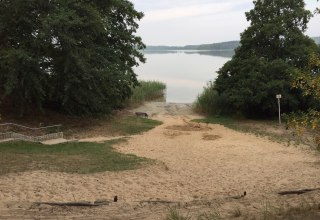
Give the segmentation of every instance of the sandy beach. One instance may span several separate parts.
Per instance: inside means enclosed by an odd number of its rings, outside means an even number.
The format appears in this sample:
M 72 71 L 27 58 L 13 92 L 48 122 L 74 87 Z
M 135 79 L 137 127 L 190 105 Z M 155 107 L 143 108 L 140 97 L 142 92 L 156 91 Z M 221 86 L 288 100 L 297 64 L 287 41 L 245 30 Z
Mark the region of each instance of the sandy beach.
M 270 201 L 274 204 L 281 204 L 289 202 L 296 203 L 302 200 L 315 200 L 320 198 L 320 192 L 316 191 L 301 195 L 278 196 L 279 191 L 320 187 L 320 158 L 318 153 L 302 147 L 288 146 L 284 143 L 277 143 L 264 138 L 231 130 L 220 125 L 212 125 L 194 123 L 189 121 L 200 116 L 192 115 L 190 106 L 181 104 L 173 105 L 157 103 L 141 106 L 138 110 L 147 112 L 155 119 L 163 121 L 163 125 L 143 134 L 130 137 L 127 141 L 116 146 L 118 151 L 152 159 L 154 163 L 138 170 L 119 172 L 108 172 L 86 175 L 55 173 L 40 171 L 10 174 L 0 177 L 0 219 L 31 219 L 36 218 L 55 219 L 163 219 L 169 205 L 177 205 L 184 212 L 196 213 L 200 211 L 207 211 L 215 207 L 219 208 L 223 214 L 228 215 L 236 207 L 244 208 L 250 213 L 254 213 L 263 207 L 264 201 Z M 105 199 L 110 200 L 117 194 L 119 202 L 105 206 L 94 208 L 70 208 L 54 207 L 46 205 L 34 205 L 33 202 L 51 202 L 94 201 L 98 199 Z M 246 190 L 247 196 L 238 200 L 231 198 L 242 193 Z M 109 137 L 96 137 L 85 141 L 104 141 Z

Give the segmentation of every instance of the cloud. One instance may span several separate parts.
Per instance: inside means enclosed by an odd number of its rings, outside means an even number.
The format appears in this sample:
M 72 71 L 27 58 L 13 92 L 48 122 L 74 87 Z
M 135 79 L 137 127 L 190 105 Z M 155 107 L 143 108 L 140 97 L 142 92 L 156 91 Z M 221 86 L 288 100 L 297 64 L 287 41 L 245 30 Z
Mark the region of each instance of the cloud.
M 145 13 L 145 17 L 139 22 L 140 26 L 138 33 L 142 37 L 144 42 L 149 45 L 181 45 L 219 42 L 231 40 L 239 40 L 241 34 L 249 24 L 245 17 L 245 13 L 253 8 L 253 0 L 164 0 L 131 0 L 134 4 L 136 9 Z M 311 19 L 307 33 L 309 36 L 319 36 L 320 14 Z M 320 6 L 320 3 L 315 0 L 306 0 L 307 9 L 313 11 L 317 5 Z
M 231 2 L 226 1 L 222 3 L 216 2 L 212 3 L 208 2 L 202 2 L 200 5 L 198 0 L 197 4 L 196 1 L 187 1 L 182 4 L 178 4 L 176 0 L 175 3 L 170 5 L 174 7 L 169 8 L 168 6 L 163 9 L 159 9 L 151 10 L 145 12 L 145 17 L 142 21 L 146 23 L 150 22 L 154 22 L 165 21 L 175 19 L 182 19 L 188 17 L 219 14 L 220 13 L 226 12 L 231 10 L 244 2 L 248 2 L 248 0 L 238 0 L 237 3 Z M 168 4 L 163 4 L 166 5 Z
M 153 11 L 146 13 L 146 16 L 143 22 L 149 22 L 162 21 L 175 19 L 189 17 L 193 16 L 204 15 L 212 13 L 216 13 L 221 12 L 228 9 L 229 5 L 225 4 L 221 4 L 217 5 L 213 4 L 215 5 L 200 5 L 190 6 L 160 10 Z

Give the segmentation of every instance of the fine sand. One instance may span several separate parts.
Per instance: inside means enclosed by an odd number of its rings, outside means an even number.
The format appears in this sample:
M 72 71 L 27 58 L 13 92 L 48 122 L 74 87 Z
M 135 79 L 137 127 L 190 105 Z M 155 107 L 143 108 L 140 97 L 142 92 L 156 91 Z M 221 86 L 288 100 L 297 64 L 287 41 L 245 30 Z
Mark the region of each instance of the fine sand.
M 289 202 L 294 204 L 302 201 L 319 200 L 320 192 L 316 191 L 302 195 L 278 196 L 277 192 L 285 190 L 291 190 L 320 187 L 320 171 L 319 154 L 301 147 L 288 146 L 249 134 L 244 134 L 231 130 L 219 125 L 208 125 L 189 122 L 196 117 L 190 110 L 190 106 L 182 104 L 172 104 L 150 103 L 137 110 L 147 112 L 155 119 L 162 120 L 164 124 L 144 134 L 130 137 L 127 142 L 116 147 L 120 152 L 133 154 L 155 160 L 154 164 L 137 170 L 120 172 L 108 172 L 86 175 L 59 173 L 53 173 L 41 171 L 11 174 L 0 177 L 0 219 L 12 218 L 77 219 L 163 219 L 169 205 L 177 205 L 182 213 L 190 213 L 195 215 L 202 211 L 208 211 L 218 208 L 223 215 L 227 216 L 238 207 L 250 213 L 255 214 L 259 212 L 267 201 L 279 205 Z M 62 208 L 45 205 L 32 205 L 32 202 L 54 202 L 93 201 L 100 199 L 106 199 L 111 200 L 117 194 L 119 202 L 96 208 Z M 85 141 L 105 141 L 108 137 L 97 137 Z M 243 193 L 247 191 L 247 196 L 238 200 L 231 198 Z

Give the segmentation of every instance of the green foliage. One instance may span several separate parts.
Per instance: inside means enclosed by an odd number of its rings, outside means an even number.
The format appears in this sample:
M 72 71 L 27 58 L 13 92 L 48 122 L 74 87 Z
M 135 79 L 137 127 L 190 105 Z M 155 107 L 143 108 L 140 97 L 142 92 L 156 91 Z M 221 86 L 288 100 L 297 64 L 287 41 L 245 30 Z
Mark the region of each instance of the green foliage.
M 196 101 L 195 102 L 193 107 L 196 112 L 209 115 L 219 115 L 229 113 L 229 109 L 230 109 L 226 100 L 227 97 L 224 97 L 224 95 L 218 95 L 218 93 L 216 90 L 213 82 L 209 82 L 205 88 L 204 86 L 204 91 L 198 96 Z
M 0 144 L 0 175 L 17 172 L 23 172 L 37 170 L 46 170 L 56 172 L 78 173 L 82 174 L 109 171 L 118 171 L 135 169 L 141 166 L 149 160 L 132 155 L 124 154 L 116 152 L 111 145 L 118 144 L 120 140 L 103 143 L 69 143 L 52 146 L 47 146 L 35 143 L 17 142 Z
M 294 76 L 293 85 L 291 85 L 295 88 L 298 88 L 303 90 L 303 95 L 307 96 L 311 96 L 315 98 L 316 99 L 320 100 L 320 53 L 319 55 L 315 54 L 311 54 L 308 65 L 302 70 L 298 71 L 295 72 Z
M 140 37 L 135 36 L 138 26 L 136 22 L 142 18 L 143 14 L 135 10 L 131 2 L 124 0 L 114 0 L 102 2 L 93 0 L 87 1 L 37 0 L 25 1 L 0 1 L 0 90 L 4 95 L 2 99 L 8 99 L 23 112 L 23 108 L 28 104 L 35 104 L 39 107 L 45 106 L 78 115 L 107 113 L 118 106 L 131 95 L 131 87 L 136 86 L 138 83 L 132 67 L 138 65 L 138 61 L 144 61 L 143 54 L 139 51 L 145 47 Z
M 252 24 L 241 35 L 240 47 L 236 51 L 235 55 L 232 60 L 226 63 L 218 72 L 218 77 L 215 83 L 215 88 L 220 96 L 224 96 L 234 112 L 240 112 L 247 116 L 268 116 L 273 115 L 277 112 L 276 94 L 283 94 L 283 111 L 289 111 L 306 108 L 310 104 L 310 100 L 306 99 L 302 96 L 302 92 L 298 89 L 292 89 L 291 84 L 292 79 L 291 74 L 298 68 L 304 68 L 308 62 L 308 54 L 319 52 L 319 49 L 313 40 L 303 34 L 307 27 L 307 25 L 312 13 L 304 9 L 305 4 L 303 0 L 294 1 L 286 0 L 267 0 L 263 1 L 254 1 L 255 7 L 250 12 L 246 13 L 247 19 Z
M 166 86 L 164 83 L 156 81 L 139 81 L 139 86 L 136 86 L 133 90 L 133 94 L 131 97 L 129 101 L 129 105 L 131 106 L 135 106 L 136 105 L 141 104 L 146 101 L 150 101 L 164 98 Z
M 42 56 L 42 51 L 45 50 L 44 46 L 41 42 L 44 36 L 40 33 L 39 28 L 41 25 L 40 19 L 43 14 L 41 13 L 36 14 L 35 12 L 38 7 L 39 10 L 47 8 L 43 5 L 38 5 L 38 1 L 32 0 L 30 1 L 1 1 L 0 4 L 0 84 L 1 98 L 8 96 L 10 96 L 16 108 L 23 110 L 26 103 L 33 103 L 39 107 L 45 98 L 45 88 L 47 85 L 48 75 L 42 74 L 42 68 L 44 68 L 44 63 L 40 61 Z
M 319 102 L 320 98 L 320 55 L 315 53 L 310 55 L 308 65 L 301 70 L 297 70 L 294 75 L 294 80 L 292 86 L 295 88 L 300 88 L 303 92 L 304 96 L 312 97 Z M 294 128 L 294 130 L 298 132 L 299 136 L 300 135 L 304 134 L 307 129 L 311 129 L 316 147 L 320 152 L 320 123 L 319 116 L 320 118 L 320 113 L 317 108 L 317 110 L 311 108 L 304 112 L 300 112 L 300 111 L 289 114 L 284 115 L 287 121 L 288 127 Z M 316 13 L 320 13 L 319 7 L 317 8 Z
M 294 88 L 298 88 L 302 90 L 305 97 L 311 97 L 315 99 L 319 104 L 320 96 L 320 56 L 313 54 L 310 56 L 310 60 L 307 67 L 300 71 L 296 71 L 294 76 L 294 80 L 292 85 Z M 299 111 L 284 115 L 287 121 L 288 127 L 293 128 L 299 135 L 303 135 L 307 129 L 311 129 L 317 149 L 320 150 L 320 112 L 316 109 L 311 108 L 303 112 Z

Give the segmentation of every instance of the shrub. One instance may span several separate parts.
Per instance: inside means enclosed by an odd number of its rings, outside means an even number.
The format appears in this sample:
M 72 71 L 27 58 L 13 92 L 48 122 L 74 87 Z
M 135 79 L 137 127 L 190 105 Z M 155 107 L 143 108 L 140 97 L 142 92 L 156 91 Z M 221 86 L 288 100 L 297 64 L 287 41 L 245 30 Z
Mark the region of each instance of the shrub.
M 210 115 L 216 115 L 227 114 L 230 112 L 229 107 L 226 101 L 226 97 L 223 95 L 219 95 L 215 88 L 214 84 L 213 82 L 209 82 L 205 88 L 204 86 L 204 91 L 200 94 L 194 104 L 194 109 L 196 112 L 205 114 Z

